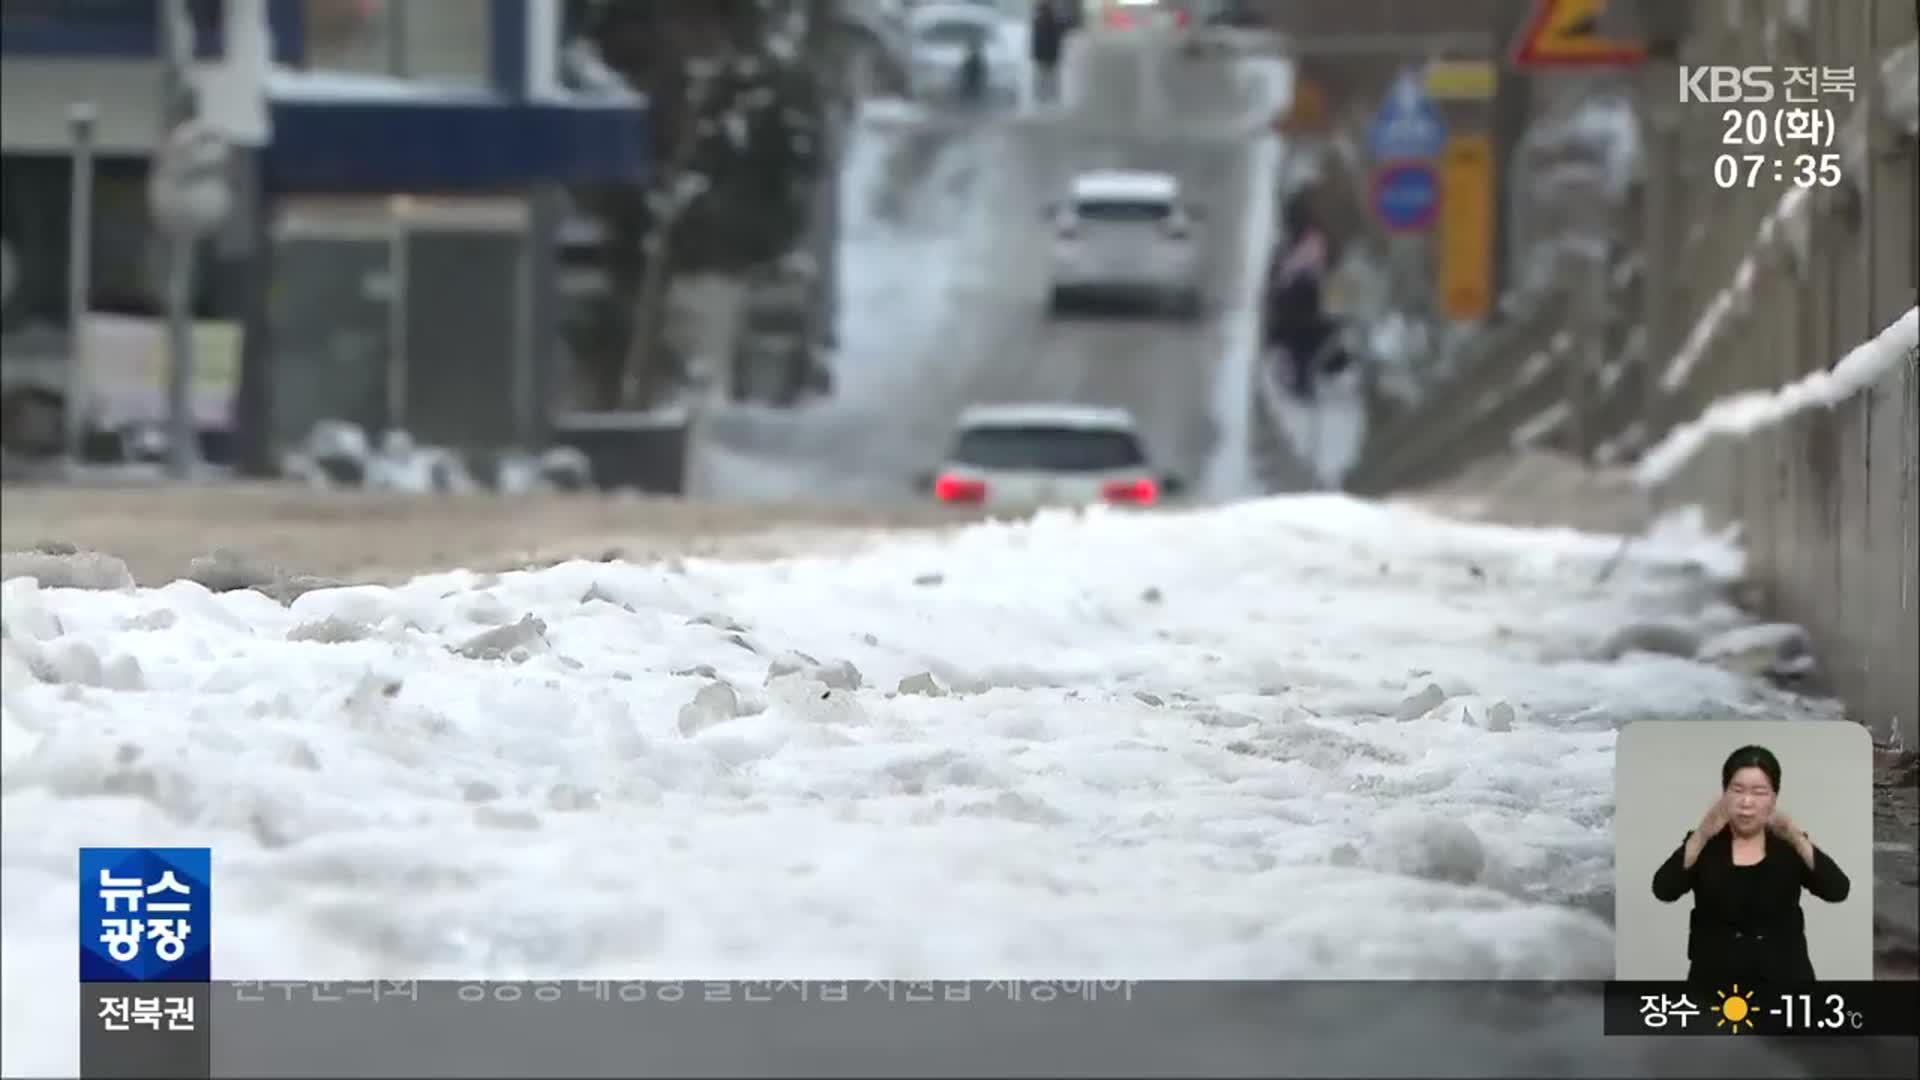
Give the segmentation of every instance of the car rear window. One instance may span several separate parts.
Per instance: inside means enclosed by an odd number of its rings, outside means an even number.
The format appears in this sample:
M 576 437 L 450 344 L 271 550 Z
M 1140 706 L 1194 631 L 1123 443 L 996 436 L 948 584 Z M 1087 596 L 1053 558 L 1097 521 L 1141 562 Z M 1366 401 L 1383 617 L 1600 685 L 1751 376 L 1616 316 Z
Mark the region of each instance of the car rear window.
M 1034 426 L 992 426 L 971 429 L 961 432 L 951 456 L 956 463 L 986 469 L 1091 472 L 1137 467 L 1146 464 L 1142 448 L 1132 432 L 1107 428 L 1081 428 Z
M 979 24 L 955 20 L 935 23 L 922 30 L 921 40 L 934 45 L 948 45 L 966 48 L 978 43 L 984 46 L 989 38 L 986 29 Z
M 1172 205 L 1166 201 L 1101 199 L 1097 200 L 1081 200 L 1076 203 L 1076 213 L 1082 220 L 1101 222 L 1139 223 L 1155 223 L 1164 221 L 1172 215 Z

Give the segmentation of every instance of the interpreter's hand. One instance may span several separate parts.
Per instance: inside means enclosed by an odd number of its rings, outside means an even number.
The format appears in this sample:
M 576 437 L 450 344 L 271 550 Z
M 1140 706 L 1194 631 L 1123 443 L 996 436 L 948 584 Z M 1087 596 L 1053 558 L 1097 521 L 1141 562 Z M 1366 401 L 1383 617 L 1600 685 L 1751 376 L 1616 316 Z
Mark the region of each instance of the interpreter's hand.
M 1770 816 L 1766 826 L 1769 830 L 1792 846 L 1798 855 L 1811 866 L 1815 860 L 1814 846 L 1807 832 L 1784 813 L 1776 809 Z
M 1801 828 L 1786 814 L 1776 809 L 1769 817 L 1767 828 L 1776 835 L 1797 846 L 1807 837 L 1805 830 Z
M 1725 805 L 1725 799 L 1723 795 L 1715 799 L 1703 816 L 1696 828 L 1686 839 L 1682 847 L 1682 865 L 1689 870 L 1695 865 L 1708 841 L 1728 826 L 1729 818 Z
M 1726 828 L 1730 820 L 1726 808 L 1724 796 L 1715 798 L 1696 828 L 1696 837 L 1703 842 L 1711 838 Z

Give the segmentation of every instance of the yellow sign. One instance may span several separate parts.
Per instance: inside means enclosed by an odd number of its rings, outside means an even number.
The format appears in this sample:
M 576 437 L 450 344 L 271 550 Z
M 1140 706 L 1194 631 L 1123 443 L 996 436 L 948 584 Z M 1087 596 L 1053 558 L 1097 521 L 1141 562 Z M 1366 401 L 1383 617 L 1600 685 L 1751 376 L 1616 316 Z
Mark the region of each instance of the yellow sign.
M 1434 61 L 1426 68 L 1425 81 L 1428 96 L 1435 100 L 1487 100 L 1494 96 L 1497 84 L 1497 68 L 1491 61 Z
M 1447 317 L 1461 322 L 1483 318 L 1492 307 L 1493 183 L 1494 158 L 1491 138 L 1484 134 L 1467 134 L 1450 137 L 1440 159 L 1441 204 L 1437 232 L 1437 274 L 1439 307 Z
M 1613 39 L 1603 33 L 1600 25 L 1610 0 L 1535 0 L 1534 11 L 1516 42 L 1511 57 L 1512 63 L 1519 68 L 1606 67 L 1634 66 L 1645 59 L 1644 43 Z

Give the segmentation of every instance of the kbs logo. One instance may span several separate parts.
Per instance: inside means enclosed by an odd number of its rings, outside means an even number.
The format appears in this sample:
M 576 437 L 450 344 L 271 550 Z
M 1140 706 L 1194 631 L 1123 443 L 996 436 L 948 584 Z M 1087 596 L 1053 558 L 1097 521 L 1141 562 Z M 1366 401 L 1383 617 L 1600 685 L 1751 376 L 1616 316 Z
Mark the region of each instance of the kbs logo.
M 1708 65 L 1704 66 L 1681 66 L 1679 70 L 1679 99 L 1682 103 L 1699 102 L 1730 104 L 1762 104 L 1774 101 L 1775 94 L 1772 65 L 1749 66 Z

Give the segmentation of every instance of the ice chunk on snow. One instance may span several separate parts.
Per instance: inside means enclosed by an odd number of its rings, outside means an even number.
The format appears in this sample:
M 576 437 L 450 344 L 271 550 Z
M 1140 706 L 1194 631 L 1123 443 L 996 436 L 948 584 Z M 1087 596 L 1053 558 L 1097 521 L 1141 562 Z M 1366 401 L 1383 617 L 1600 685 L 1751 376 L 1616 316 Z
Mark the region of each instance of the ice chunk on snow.
M 85 551 L 62 552 L 23 551 L 0 554 L 0 579 L 31 578 L 37 580 L 43 587 L 103 590 L 131 589 L 134 580 L 125 562 L 119 558 L 99 552 Z

